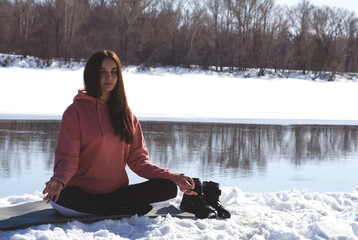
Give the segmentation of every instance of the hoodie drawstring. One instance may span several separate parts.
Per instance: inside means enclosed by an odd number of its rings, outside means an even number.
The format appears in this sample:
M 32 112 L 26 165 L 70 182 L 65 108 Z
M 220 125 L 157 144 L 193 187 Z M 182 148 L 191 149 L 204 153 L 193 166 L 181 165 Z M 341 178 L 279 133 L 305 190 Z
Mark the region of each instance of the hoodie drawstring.
M 102 137 L 105 138 L 104 130 L 103 127 L 102 120 L 100 112 L 100 108 L 99 110 L 97 103 L 98 103 L 98 98 L 96 102 L 96 107 L 98 116 L 101 129 L 102 133 Z

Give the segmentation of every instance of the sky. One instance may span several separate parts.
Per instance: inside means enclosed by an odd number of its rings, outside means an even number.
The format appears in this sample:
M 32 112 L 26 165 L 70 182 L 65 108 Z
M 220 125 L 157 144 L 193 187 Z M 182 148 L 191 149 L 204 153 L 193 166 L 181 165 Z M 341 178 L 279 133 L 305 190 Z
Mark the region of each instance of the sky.
M 350 11 L 354 11 L 358 17 L 358 1 L 356 0 L 313 0 L 309 0 L 310 3 L 316 6 L 322 6 L 327 5 L 331 7 L 339 7 L 346 9 Z M 302 0 L 276 0 L 276 3 L 282 5 L 287 5 L 289 6 L 296 5 Z

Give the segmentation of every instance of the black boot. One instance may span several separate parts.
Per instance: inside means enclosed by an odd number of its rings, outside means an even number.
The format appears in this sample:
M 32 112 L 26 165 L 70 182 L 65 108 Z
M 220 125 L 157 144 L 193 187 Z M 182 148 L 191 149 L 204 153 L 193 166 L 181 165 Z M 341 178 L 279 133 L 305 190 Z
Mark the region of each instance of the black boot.
M 219 188 L 219 183 L 203 181 L 203 188 L 204 198 L 209 205 L 214 208 L 215 208 L 218 214 L 218 217 L 225 218 L 229 218 L 232 216 L 231 215 L 221 204 L 219 200 L 220 194 L 221 196 L 221 191 Z
M 195 214 L 195 217 L 202 219 L 207 218 L 216 218 L 217 216 L 215 209 L 209 206 L 209 205 L 205 200 L 203 196 L 202 185 L 199 179 L 197 178 L 193 178 L 195 185 L 195 187 L 193 191 L 197 193 L 197 195 L 188 195 L 184 194 L 180 205 L 180 209 L 183 211 L 188 212 Z

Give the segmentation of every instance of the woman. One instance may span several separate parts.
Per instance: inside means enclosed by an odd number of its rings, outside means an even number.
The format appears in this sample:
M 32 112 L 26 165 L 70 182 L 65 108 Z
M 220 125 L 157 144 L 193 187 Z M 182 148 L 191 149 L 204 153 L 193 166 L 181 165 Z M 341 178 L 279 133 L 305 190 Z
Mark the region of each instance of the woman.
M 55 209 L 66 215 L 99 214 L 144 214 L 152 209 L 150 204 L 167 200 L 177 196 L 177 186 L 186 194 L 195 196 L 193 179 L 182 174 L 178 174 L 166 169 L 161 168 L 149 162 L 149 157 L 139 122 L 128 107 L 122 77 L 120 62 L 116 54 L 111 51 L 103 50 L 95 53 L 88 59 L 84 71 L 84 77 L 85 89 L 80 90 L 72 103 L 63 114 L 55 155 L 54 174 L 43 191 L 45 195 L 44 200 L 51 202 Z M 136 174 L 150 180 L 145 182 L 133 185 L 129 185 L 128 177 L 125 168 L 127 164 Z

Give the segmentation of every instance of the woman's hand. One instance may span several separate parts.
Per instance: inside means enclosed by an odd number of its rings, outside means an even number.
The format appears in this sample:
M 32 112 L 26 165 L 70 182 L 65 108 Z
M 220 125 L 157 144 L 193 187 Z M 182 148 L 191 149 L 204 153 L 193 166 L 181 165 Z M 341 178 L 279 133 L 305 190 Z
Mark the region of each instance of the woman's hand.
M 179 189 L 183 192 L 188 195 L 197 195 L 197 193 L 193 191 L 193 190 L 195 186 L 193 179 L 184 175 L 181 175 L 179 178 L 178 183 Z
M 64 187 L 64 184 L 56 180 L 52 179 L 46 183 L 46 186 L 44 190 L 43 189 L 43 194 L 48 194 L 42 199 L 48 202 L 52 201 L 56 202 L 58 200 L 60 192 L 61 192 Z

